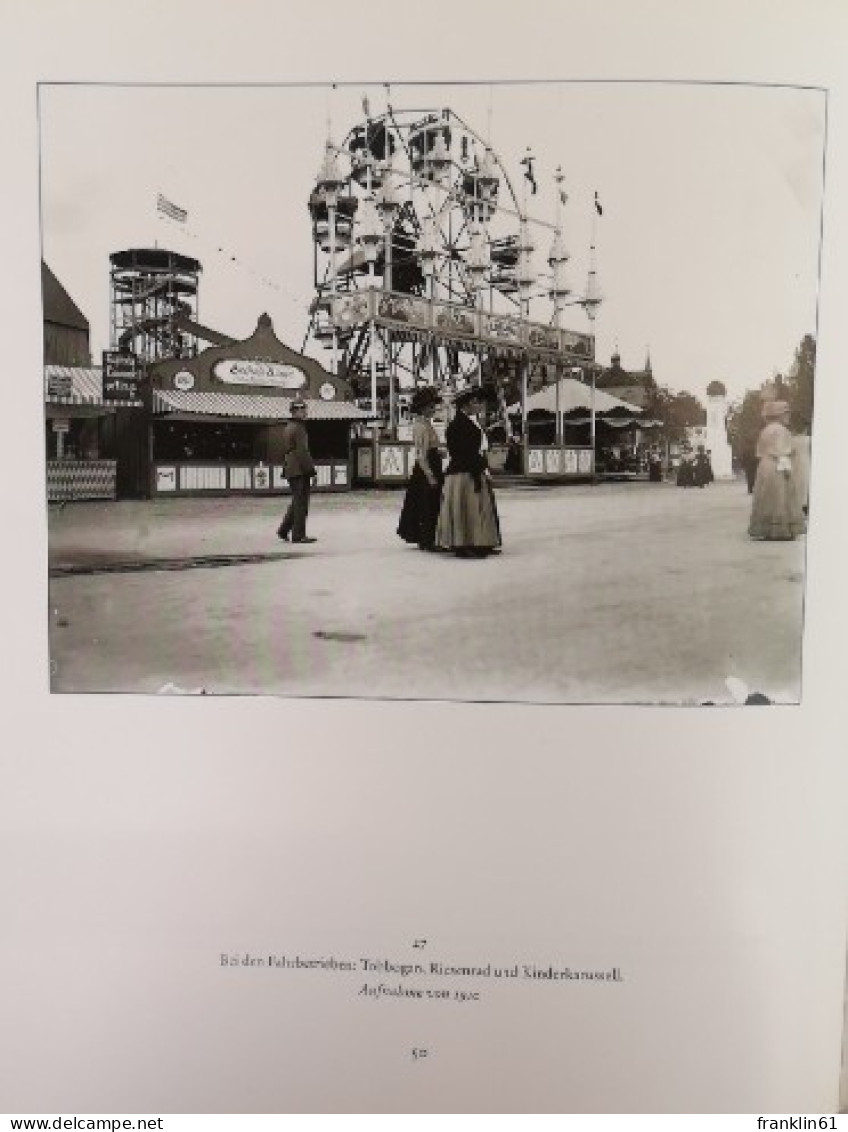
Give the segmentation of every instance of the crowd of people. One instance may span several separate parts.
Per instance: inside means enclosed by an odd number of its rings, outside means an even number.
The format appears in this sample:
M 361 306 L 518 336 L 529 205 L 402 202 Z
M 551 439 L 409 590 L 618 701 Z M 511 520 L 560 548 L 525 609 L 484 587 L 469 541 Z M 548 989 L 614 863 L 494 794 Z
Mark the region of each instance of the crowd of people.
M 487 405 L 497 402 L 493 391 L 484 386 L 469 386 L 453 398 L 454 415 L 445 432 L 448 461 L 445 467 L 433 417 L 442 399 L 433 387 L 418 388 L 411 401 L 414 466 L 402 505 L 397 532 L 403 540 L 427 552 L 447 551 L 464 558 L 482 558 L 500 550 L 502 542 L 498 511 L 487 458 L 488 438 L 480 418 Z M 785 541 L 794 539 L 806 531 L 810 451 L 808 434 L 792 435 L 790 406 L 784 401 L 767 400 L 762 409 L 764 424 L 756 448 L 756 468 L 745 467 L 752 503 L 748 534 L 757 541 Z M 284 468 L 291 490 L 291 501 L 277 532 L 280 539 L 301 543 L 317 541 L 306 534 L 310 492 L 315 475 L 304 421 L 307 406 L 300 399 L 291 403 L 292 419 L 283 432 Z M 715 479 L 708 451 L 700 444 L 694 454 L 682 454 L 675 481 L 681 487 L 704 487 Z M 648 462 L 650 480 L 662 480 L 662 465 L 658 456 Z
M 698 445 L 696 452 L 693 454 L 685 452 L 681 454 L 677 472 L 677 486 L 702 488 L 714 481 L 714 475 L 710 455 L 705 449 L 704 445 Z

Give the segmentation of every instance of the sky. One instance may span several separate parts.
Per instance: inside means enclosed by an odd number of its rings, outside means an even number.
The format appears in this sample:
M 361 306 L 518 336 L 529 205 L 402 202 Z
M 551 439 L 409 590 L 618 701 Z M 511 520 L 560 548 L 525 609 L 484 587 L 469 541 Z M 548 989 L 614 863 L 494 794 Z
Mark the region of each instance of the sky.
M 539 193 L 526 197 L 537 240 L 535 267 L 544 272 L 556 211 L 555 169 L 561 166 L 568 200 L 562 215 L 570 285 L 577 294 L 585 288 L 596 191 L 604 212 L 595 222 L 598 282 L 605 299 L 592 326 L 579 306 L 566 311 L 564 326 L 596 334 L 596 357 L 605 364 L 617 349 L 625 369 L 642 369 L 648 351 L 658 383 L 702 397 L 710 380 L 723 380 L 732 400 L 788 368 L 802 335 L 815 332 L 824 169 L 825 96 L 820 90 L 754 85 L 621 82 L 546 83 L 243 86 L 43 85 L 39 95 L 42 244 L 43 256 L 90 322 L 93 358 L 109 345 L 109 254 L 126 248 L 165 247 L 200 259 L 199 321 L 241 339 L 251 334 L 261 313 L 270 313 L 279 337 L 297 350 L 303 345 L 313 287 L 313 248 L 307 201 L 316 179 L 328 133 L 337 144 L 363 117 L 363 96 L 376 115 L 390 102 L 394 110 L 450 108 L 490 143 L 524 206 L 521 160 L 530 147 Z M 184 226 L 156 214 L 158 192 L 189 213 Z M 549 322 L 550 304 L 534 300 L 531 317 Z M 311 344 L 307 350 L 329 365 L 329 353 Z

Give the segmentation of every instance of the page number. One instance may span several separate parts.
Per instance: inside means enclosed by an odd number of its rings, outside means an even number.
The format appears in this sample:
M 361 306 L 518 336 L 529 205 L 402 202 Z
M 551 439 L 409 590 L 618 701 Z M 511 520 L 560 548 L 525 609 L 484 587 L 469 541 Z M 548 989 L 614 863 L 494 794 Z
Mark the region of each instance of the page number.
M 415 939 L 412 946 L 416 949 L 424 949 L 428 941 L 425 939 Z

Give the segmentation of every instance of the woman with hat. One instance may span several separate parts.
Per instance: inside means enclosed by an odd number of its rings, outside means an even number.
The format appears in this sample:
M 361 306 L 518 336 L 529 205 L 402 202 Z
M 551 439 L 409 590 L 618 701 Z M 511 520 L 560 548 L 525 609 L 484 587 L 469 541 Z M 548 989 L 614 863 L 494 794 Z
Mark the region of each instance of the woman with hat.
M 440 400 L 438 392 L 432 387 L 423 387 L 416 390 L 410 402 L 410 410 L 413 415 L 412 438 L 415 455 L 415 463 L 401 511 L 397 533 L 406 543 L 417 544 L 420 550 L 431 551 L 435 549 L 435 534 L 440 504 L 443 479 L 442 462 L 438 438 L 432 423 L 432 418 Z
M 758 466 L 753 490 L 751 516 L 748 533 L 754 540 L 791 540 L 805 531 L 805 521 L 792 472 L 793 444 L 789 428 L 790 412 L 789 405 L 782 401 L 766 401 L 762 411 L 765 425 L 760 434 L 757 445 Z
M 460 392 L 453 401 L 457 412 L 446 431 L 449 462 L 445 475 L 445 485 L 436 532 L 436 542 L 441 548 L 454 551 L 459 557 L 484 557 L 502 545 L 497 510 L 486 457 L 487 437 L 477 418 L 486 404 L 495 400 L 490 390 L 473 386 Z

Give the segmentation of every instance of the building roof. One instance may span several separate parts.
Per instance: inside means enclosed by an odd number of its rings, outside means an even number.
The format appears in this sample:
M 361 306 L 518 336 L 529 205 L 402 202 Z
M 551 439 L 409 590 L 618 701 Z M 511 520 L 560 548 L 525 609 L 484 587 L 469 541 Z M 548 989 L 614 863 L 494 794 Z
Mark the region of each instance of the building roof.
M 104 401 L 102 371 L 101 367 L 78 367 L 51 364 L 44 367 L 44 383 L 45 403 L 51 405 L 80 405 L 99 406 L 113 410 L 118 404 L 122 407 L 140 407 L 141 401 L 123 402 Z
M 252 420 L 280 421 L 291 419 L 290 407 L 294 397 L 286 397 L 251 393 L 247 394 L 159 389 L 153 391 L 153 413 L 158 414 L 177 414 L 193 417 L 224 417 Z M 307 420 L 332 420 L 347 421 L 372 419 L 372 415 L 349 401 L 325 401 L 317 399 L 306 399 L 307 409 Z
M 89 323 L 65 289 L 42 259 L 42 292 L 44 321 L 68 327 L 89 331 Z
M 591 387 L 573 378 L 561 378 L 559 384 L 559 412 L 566 413 L 581 409 L 591 411 L 592 403 L 592 392 Z M 526 411 L 541 410 L 556 413 L 557 396 L 556 383 L 552 383 L 526 398 Z M 615 410 L 626 409 L 638 416 L 642 414 L 642 409 L 597 388 L 594 395 L 595 413 L 599 414 Z M 508 411 L 517 413 L 520 409 L 520 404 L 514 404 Z
M 645 368 L 641 370 L 626 371 L 621 365 L 621 357 L 617 350 L 611 356 L 611 365 L 603 369 L 597 378 L 597 384 L 599 388 L 625 388 L 630 387 L 653 388 L 656 383 L 654 378 L 649 353 L 646 359 Z

